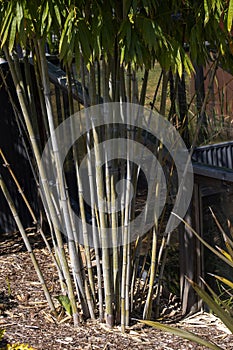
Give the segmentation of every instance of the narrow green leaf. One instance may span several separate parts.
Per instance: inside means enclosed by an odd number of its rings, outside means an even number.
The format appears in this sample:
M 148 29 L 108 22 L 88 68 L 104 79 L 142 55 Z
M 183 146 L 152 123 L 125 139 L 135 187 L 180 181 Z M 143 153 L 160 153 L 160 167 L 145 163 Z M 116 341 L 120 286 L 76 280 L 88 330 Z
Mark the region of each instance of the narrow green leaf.
M 231 288 L 233 289 L 233 282 L 232 282 L 229 280 L 225 278 L 224 277 L 209 273 L 209 275 L 213 276 L 214 277 L 220 281 L 227 285 Z
M 190 76 L 192 72 L 193 73 L 194 72 L 194 68 L 189 56 L 189 54 L 188 56 L 185 52 L 184 54 L 183 62 L 184 64 L 184 68 L 188 75 Z
M 223 237 L 224 241 L 225 244 L 228 251 L 229 255 L 224 251 L 223 255 L 227 256 L 227 258 L 231 261 L 233 261 L 233 244 L 232 240 L 228 237 L 221 225 L 219 221 L 213 211 L 211 207 L 209 207 L 209 208 L 211 212 L 212 217 L 214 218 L 215 222 L 219 229 Z
M 86 24 L 83 20 L 80 20 L 78 23 L 79 39 L 82 50 L 83 55 L 86 63 L 90 60 L 91 54 L 89 39 L 89 35 L 88 28 Z
M 54 10 L 58 24 L 59 24 L 60 27 L 61 25 L 61 18 L 59 9 L 57 5 L 58 4 L 54 4 Z
M 223 261 L 227 263 L 229 266 L 233 267 L 233 262 L 229 260 L 223 255 L 205 241 L 190 225 L 178 215 L 176 213 L 172 212 L 172 214 L 178 218 L 179 218 L 180 221 L 184 223 L 199 240 L 203 245 L 204 245 L 210 250 Z
M 9 39 L 9 52 L 12 52 L 14 46 L 16 34 L 17 20 L 17 19 L 18 18 L 14 17 L 11 25 L 11 29 Z
M 121 49 L 120 60 L 121 65 L 124 61 L 125 59 L 125 46 Z
M 42 14 L 42 24 L 44 24 L 48 16 L 49 12 L 49 5 L 47 0 L 45 6 L 43 13 Z
M 65 56 L 68 50 L 69 45 L 68 44 L 68 39 L 66 29 L 67 31 L 67 25 L 65 25 L 63 30 L 62 33 L 59 45 L 59 52 L 60 60 L 62 60 Z
M 12 2 L 10 2 L 8 7 L 4 14 L 4 16 L 2 20 L 1 33 L 1 37 L 3 36 L 6 30 L 6 28 L 9 24 L 10 20 L 8 19 L 12 18 Z
M 179 77 L 182 78 L 182 74 L 183 70 L 181 57 L 179 48 L 177 48 L 176 56 L 175 60 L 176 60 L 177 69 Z
M 188 280 L 194 289 L 201 298 L 209 307 L 222 321 L 231 332 L 233 333 L 233 318 L 220 306 L 209 296 L 209 294 L 194 282 L 188 279 Z
M 17 2 L 16 10 L 17 26 L 18 31 L 20 31 L 21 26 L 21 22 L 23 19 L 23 11 L 22 4 L 20 4 Z
M 204 0 L 204 7 L 205 13 L 204 26 L 208 23 L 210 15 L 209 14 L 209 9 L 208 0 Z
M 226 310 L 229 314 L 233 316 L 233 311 L 224 301 L 219 298 L 219 297 L 207 283 L 201 278 L 199 279 L 201 279 L 203 283 L 211 294 L 213 298 L 216 302 L 217 303 Z
M 7 26 L 3 25 L 4 30 L 2 30 L 1 35 L 1 47 L 3 47 L 6 42 L 7 39 L 9 34 L 9 30 L 12 20 L 13 16 L 12 12 L 10 16 L 8 19 L 7 25 L 5 25 Z M 3 38 L 2 36 L 3 34 Z
M 68 315 L 72 315 L 72 309 L 69 297 L 64 295 L 58 295 L 60 296 L 56 296 L 56 298 L 59 302 L 64 308 L 68 314 Z
M 158 322 L 150 321 L 139 320 L 140 322 L 145 324 L 159 329 L 163 331 L 168 332 L 176 336 L 178 336 L 201 345 L 203 345 L 209 348 L 209 349 L 218 350 L 222 350 L 224 349 L 214 344 L 213 343 L 203 339 L 200 337 L 190 332 L 177 328 L 162 324 Z
M 216 245 L 216 250 L 217 248 L 219 252 L 226 257 L 229 261 L 233 261 L 233 260 L 230 254 L 228 253 L 223 249 L 217 246 Z
M 227 17 L 227 28 L 228 32 L 230 32 L 232 27 L 233 15 L 233 0 L 229 0 L 228 10 Z
M 48 31 L 49 33 L 52 23 L 52 17 L 50 12 L 48 15 L 48 22 L 46 30 L 48 34 Z

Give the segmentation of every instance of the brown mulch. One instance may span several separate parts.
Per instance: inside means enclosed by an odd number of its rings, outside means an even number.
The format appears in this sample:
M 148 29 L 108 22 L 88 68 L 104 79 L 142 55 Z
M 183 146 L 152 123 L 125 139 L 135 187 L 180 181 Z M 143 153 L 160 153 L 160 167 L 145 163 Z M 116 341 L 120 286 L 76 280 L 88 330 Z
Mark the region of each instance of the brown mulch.
M 97 321 L 88 321 L 79 327 L 73 328 L 71 320 L 67 320 L 66 315 L 61 315 L 59 323 L 55 321 L 51 315 L 29 256 L 25 250 L 19 233 L 12 235 L 1 235 L 0 240 L 0 328 L 6 330 L 4 339 L 0 344 L 0 348 L 6 343 L 27 343 L 38 350 L 100 349 L 112 349 L 173 350 L 193 349 L 200 350 L 206 348 L 180 338 L 137 323 L 127 328 L 126 333 L 122 334 L 119 328 L 110 329 Z M 233 335 L 228 334 L 227 331 L 216 317 L 203 313 L 189 318 L 180 322 L 178 326 L 203 336 L 225 349 L 233 349 Z M 46 249 L 38 243 L 37 237 L 32 233 L 30 239 L 35 248 L 35 254 L 45 275 L 52 294 L 56 295 L 58 283 L 53 263 Z

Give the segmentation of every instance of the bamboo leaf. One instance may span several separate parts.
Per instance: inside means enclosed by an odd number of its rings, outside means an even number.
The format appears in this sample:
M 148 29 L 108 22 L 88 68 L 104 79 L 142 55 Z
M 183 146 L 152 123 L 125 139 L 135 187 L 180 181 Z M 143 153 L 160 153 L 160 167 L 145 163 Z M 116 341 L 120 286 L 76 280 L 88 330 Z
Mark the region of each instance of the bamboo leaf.
M 74 13 L 73 9 L 72 9 L 69 14 L 64 25 L 61 35 L 61 37 L 59 45 L 59 52 L 61 61 L 65 56 L 68 51 L 69 47 L 68 31 L 72 32 L 73 30 L 73 24 L 72 20 L 74 17 Z
M 232 241 L 227 235 L 221 225 L 213 211 L 211 207 L 209 207 L 209 208 L 211 212 L 212 217 L 214 218 L 215 222 L 219 229 L 223 237 L 224 241 L 225 244 L 228 251 L 229 255 L 227 255 L 229 260 L 232 261 L 233 261 L 233 251 L 232 246 L 233 248 L 233 243 Z M 224 250 L 224 252 L 225 257 L 227 253 Z
M 17 25 L 18 31 L 20 31 L 21 23 L 21 22 L 23 19 L 23 10 L 22 5 L 17 2 L 16 9 L 16 13 Z
M 228 10 L 227 19 L 227 28 L 228 32 L 230 32 L 232 27 L 233 15 L 233 0 L 229 0 Z
M 46 28 L 47 32 L 50 30 L 52 23 L 52 17 L 50 11 L 48 15 L 48 19 L 47 30 Z
M 163 331 L 168 332 L 172 334 L 194 342 L 207 347 L 210 349 L 217 350 L 222 350 L 224 349 L 214 344 L 213 343 L 203 339 L 200 337 L 190 332 L 177 328 L 162 324 L 158 322 L 143 320 L 138 321 L 140 322 L 150 326 L 157 328 Z
M 176 58 L 175 61 L 176 59 L 177 70 L 180 78 L 182 78 L 183 67 L 182 66 L 182 61 L 179 48 L 177 48 Z
M 121 49 L 120 61 L 121 65 L 124 61 L 125 59 L 125 46 Z
M 201 298 L 209 307 L 222 321 L 231 332 L 233 333 L 233 318 L 220 306 L 209 296 L 209 294 L 194 282 L 190 280 L 187 277 L 187 279 L 190 283 L 194 289 Z
M 204 7 L 205 13 L 204 26 L 208 23 L 210 15 L 209 14 L 209 9 L 208 0 L 204 0 Z
M 66 31 L 66 26 L 65 26 L 63 31 L 61 37 L 59 45 L 59 52 L 60 60 L 62 60 L 65 56 L 68 49 L 68 39 Z
M 223 261 L 227 263 L 229 266 L 233 267 L 233 262 L 229 260 L 217 250 L 207 243 L 192 227 L 184 220 L 178 215 L 176 213 L 172 212 L 172 214 L 181 220 L 191 231 L 199 240 L 199 241 L 203 244 L 217 256 Z
M 227 285 L 231 288 L 233 289 L 233 282 L 232 282 L 229 280 L 225 278 L 224 277 L 209 273 L 209 275 L 213 276 L 214 277 L 220 281 Z
M 233 316 L 233 310 L 227 305 L 229 304 L 227 304 L 219 298 L 219 297 L 207 283 L 201 278 L 200 278 L 203 283 L 204 284 L 211 294 L 213 298 L 216 302 L 217 303 L 226 310 L 229 314 Z
M 61 25 L 61 17 L 59 9 L 57 5 L 57 4 L 52 5 L 54 6 L 54 10 L 58 24 L 59 24 L 60 27 Z
M 216 245 L 216 249 L 218 249 L 221 254 L 225 256 L 228 260 L 233 262 L 233 260 L 230 254 L 228 253 L 223 249 L 217 246 Z
M 7 17 L 8 19 L 8 21 L 5 27 L 5 22 L 3 26 L 4 29 L 2 29 L 1 34 L 2 39 L 1 40 L 1 47 L 3 47 L 6 42 L 7 38 L 8 38 L 9 30 L 12 20 L 13 16 L 12 12 L 9 18 Z M 2 36 L 3 33 L 3 38 Z
M 81 19 L 78 23 L 79 38 L 82 50 L 82 52 L 86 62 L 88 62 L 91 56 L 91 52 L 89 42 L 89 32 L 87 27 L 84 21 L 82 20 Z
M 64 308 L 68 314 L 69 315 L 71 316 L 72 314 L 72 309 L 69 297 L 64 295 L 58 295 L 60 296 L 56 296 L 56 298 L 59 302 Z
M 49 5 L 47 0 L 46 3 L 42 16 L 42 20 L 40 21 L 42 21 L 42 25 L 45 23 L 49 13 Z
M 5 12 L 2 22 L 1 33 L 1 37 L 2 37 L 6 30 L 6 26 L 8 26 L 10 21 L 9 18 L 12 18 L 12 2 L 10 2 L 8 7 L 6 11 Z M 3 47 L 3 44 L 2 45 Z
M 188 75 L 190 76 L 192 75 L 190 74 L 194 72 L 194 68 L 189 56 L 189 54 L 188 56 L 185 52 L 183 61 L 184 65 L 184 68 Z
M 17 23 L 17 19 L 18 18 L 14 17 L 11 25 L 11 28 L 9 40 L 9 52 L 12 52 L 13 47 L 14 47 L 16 32 Z

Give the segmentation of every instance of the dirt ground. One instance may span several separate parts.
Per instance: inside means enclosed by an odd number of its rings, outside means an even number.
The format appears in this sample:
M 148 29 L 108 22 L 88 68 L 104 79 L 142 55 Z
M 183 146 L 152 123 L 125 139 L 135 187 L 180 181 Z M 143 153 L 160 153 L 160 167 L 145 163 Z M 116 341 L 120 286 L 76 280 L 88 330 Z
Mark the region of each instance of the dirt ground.
M 6 329 L 5 337 L 0 344 L 0 348 L 9 343 L 27 343 L 37 350 L 65 350 L 78 349 L 83 350 L 90 349 L 115 349 L 170 350 L 205 349 L 205 347 L 187 341 L 177 337 L 143 325 L 137 322 L 126 330 L 126 334 L 122 334 L 119 327 L 112 329 L 107 328 L 105 324 L 90 320 L 75 329 L 66 315 L 61 315 L 59 322 L 55 321 L 51 315 L 29 256 L 25 250 L 19 233 L 12 235 L 0 237 L 0 329 Z M 233 338 L 216 317 L 205 313 L 199 313 L 181 321 L 175 325 L 203 336 L 225 349 L 233 349 Z M 36 256 L 43 271 L 46 271 L 48 285 L 52 294 L 56 295 L 57 282 L 53 264 L 46 249 L 38 244 L 32 234 L 30 239 L 35 248 Z

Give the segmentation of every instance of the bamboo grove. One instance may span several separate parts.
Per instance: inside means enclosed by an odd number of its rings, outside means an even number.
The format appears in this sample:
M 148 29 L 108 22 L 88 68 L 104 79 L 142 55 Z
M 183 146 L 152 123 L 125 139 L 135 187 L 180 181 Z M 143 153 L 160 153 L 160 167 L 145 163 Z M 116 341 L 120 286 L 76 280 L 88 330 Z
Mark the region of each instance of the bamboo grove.
M 66 75 L 69 107 L 69 116 L 83 108 L 110 102 L 130 102 L 143 106 L 146 101 L 147 86 L 150 73 L 156 62 L 161 68 L 161 76 L 155 84 L 154 98 L 150 103 L 150 108 L 154 110 L 159 88 L 162 92 L 158 112 L 171 121 L 178 115 L 178 127 L 188 147 L 205 134 L 202 128 L 207 97 L 202 99 L 196 114 L 196 133 L 191 138 L 187 114 L 188 106 L 180 104 L 178 91 L 185 94 L 185 75 L 195 74 L 199 66 L 212 61 L 212 80 L 218 62 L 227 67 L 232 47 L 231 30 L 233 1 L 100 1 L 76 1 L 50 0 L 39 1 L 0 1 L 0 37 L 2 56 L 7 60 L 17 94 L 25 137 L 31 148 L 29 159 L 38 188 L 38 192 L 44 204 L 43 213 L 47 220 L 46 233 L 40 226 L 40 220 L 36 218 L 26 198 L 25 203 L 32 214 L 32 221 L 36 223 L 55 264 L 60 283 L 61 295 L 69 305 L 74 324 L 78 324 L 87 318 L 105 320 L 109 327 L 120 323 L 123 333 L 130 322 L 130 318 L 139 303 L 144 319 L 150 319 L 155 307 L 155 317 L 159 315 L 160 293 L 170 236 L 163 235 L 164 220 L 168 220 L 165 213 L 160 221 L 156 220 L 153 227 L 145 237 L 138 237 L 132 242 L 128 242 L 126 233 L 122 245 L 109 248 L 104 244 L 101 249 L 98 243 L 99 231 L 103 233 L 109 225 L 114 233 L 120 224 L 127 230 L 128 223 L 135 215 L 137 200 L 132 201 L 131 205 L 120 210 L 118 215 L 95 210 L 96 200 L 102 198 L 111 203 L 116 203 L 116 184 L 119 172 L 137 187 L 140 176 L 139 169 L 129 162 L 100 166 L 100 154 L 96 151 L 96 167 L 94 171 L 87 161 L 91 207 L 88 214 L 98 225 L 93 225 L 93 248 L 90 244 L 86 226 L 87 210 L 82 195 L 83 190 L 79 167 L 84 153 L 90 156 L 92 147 L 105 139 L 122 136 L 142 140 L 140 133 L 133 136 L 129 131 L 107 125 L 103 130 L 95 129 L 86 133 L 82 140 L 83 144 L 74 145 L 70 151 L 67 169 L 72 164 L 77 186 L 76 198 L 82 223 L 83 245 L 78 244 L 71 209 L 73 200 L 67 188 L 66 172 L 57 152 L 57 140 L 54 134 L 56 128 L 66 117 L 62 116 L 60 121 L 54 110 L 51 94 L 45 45 L 55 52 Z M 4 180 L 0 177 L 1 188 L 7 200 L 32 260 L 52 312 L 57 315 L 53 296 L 49 292 L 45 281 L 30 244 Z M 43 149 L 49 137 L 51 137 L 52 157 L 60 203 L 54 202 L 41 159 Z M 83 107 L 74 100 L 72 83 L 77 76 L 82 85 Z M 64 239 L 59 227 L 59 212 L 63 213 L 68 238 Z M 150 264 L 144 283 L 140 283 L 148 256 Z M 170 91 L 170 112 L 166 113 L 167 91 Z M 139 71 L 144 73 L 142 83 L 139 89 L 137 75 Z M 32 78 L 36 77 L 36 95 L 32 88 Z M 161 145 L 153 145 L 158 157 Z M 127 185 L 124 189 L 124 197 L 130 196 Z M 40 105 L 40 109 L 36 109 L 36 100 Z M 207 40 L 212 50 L 206 46 Z M 49 235 L 51 244 L 46 240 Z M 146 244 L 146 250 L 140 251 Z

